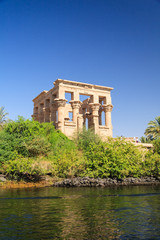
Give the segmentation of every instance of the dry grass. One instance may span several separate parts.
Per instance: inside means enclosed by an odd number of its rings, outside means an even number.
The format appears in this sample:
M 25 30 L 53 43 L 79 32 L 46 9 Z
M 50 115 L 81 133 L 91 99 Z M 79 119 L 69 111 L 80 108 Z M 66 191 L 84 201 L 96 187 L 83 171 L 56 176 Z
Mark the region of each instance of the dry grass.
M 51 182 L 51 180 L 49 181 L 42 181 L 34 183 L 35 182 L 28 182 L 22 181 L 18 182 L 16 181 L 12 181 L 0 182 L 0 189 L 8 189 L 23 188 L 38 188 L 52 186 L 54 182 L 54 178 Z

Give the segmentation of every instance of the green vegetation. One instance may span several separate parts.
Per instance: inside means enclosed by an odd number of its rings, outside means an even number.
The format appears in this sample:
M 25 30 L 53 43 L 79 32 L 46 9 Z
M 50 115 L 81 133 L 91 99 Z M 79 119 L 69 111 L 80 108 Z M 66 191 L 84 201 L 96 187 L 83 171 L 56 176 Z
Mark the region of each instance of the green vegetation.
M 159 138 L 160 138 L 160 116 L 159 116 L 155 118 L 155 120 L 149 122 L 148 125 L 147 129 L 146 129 L 144 134 L 146 135 L 147 139 L 151 140 L 155 140 Z
M 31 120 L 26 120 L 21 117 L 19 117 L 17 121 L 6 123 L 0 131 L 0 171 L 7 174 L 11 178 L 19 180 L 21 179 L 25 179 L 33 181 L 39 179 L 40 176 L 48 174 L 53 176 L 62 178 L 82 176 L 106 178 L 107 177 L 122 179 L 128 177 L 155 176 L 160 176 L 160 139 L 158 138 L 153 141 L 154 148 L 148 151 L 142 148 L 139 148 L 130 143 L 120 139 L 115 139 L 109 138 L 107 142 L 102 142 L 101 139 L 90 130 L 84 130 L 77 135 L 73 141 L 68 139 L 65 135 L 55 129 L 52 123 L 41 123 Z
M 3 126 L 5 122 L 6 124 L 7 118 L 5 117 L 9 114 L 6 112 L 5 111 L 5 110 L 3 106 L 1 107 L 0 108 L 0 130 Z

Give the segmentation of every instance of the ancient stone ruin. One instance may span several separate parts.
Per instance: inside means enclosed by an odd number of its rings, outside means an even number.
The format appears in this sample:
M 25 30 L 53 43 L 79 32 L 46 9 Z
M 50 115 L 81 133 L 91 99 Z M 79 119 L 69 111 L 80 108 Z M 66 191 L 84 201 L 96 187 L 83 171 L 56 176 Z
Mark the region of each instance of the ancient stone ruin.
M 40 93 L 37 97 L 33 99 L 34 105 L 34 111 L 32 117 L 36 120 L 40 122 L 53 122 L 55 128 L 60 130 L 69 137 L 72 137 L 75 132 L 81 130 L 85 125 L 87 129 L 88 128 L 92 128 L 96 134 L 98 134 L 103 138 L 108 136 L 112 136 L 112 132 L 111 113 L 113 107 L 111 101 L 111 91 L 113 88 L 78 82 L 71 81 L 67 80 L 57 79 L 54 83 L 54 87 L 48 91 L 44 91 Z

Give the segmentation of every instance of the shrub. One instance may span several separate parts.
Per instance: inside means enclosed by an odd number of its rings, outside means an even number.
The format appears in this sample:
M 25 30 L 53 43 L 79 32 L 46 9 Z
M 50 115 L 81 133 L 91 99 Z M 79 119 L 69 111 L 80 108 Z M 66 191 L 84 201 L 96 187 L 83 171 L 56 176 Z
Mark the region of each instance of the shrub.
M 8 161 L 4 166 L 5 171 L 8 175 L 10 177 L 19 180 L 23 178 L 29 180 L 35 180 L 39 178 L 39 176 L 43 175 L 47 173 L 48 169 L 44 168 L 44 165 L 39 163 L 41 163 L 41 161 L 35 161 L 34 159 L 30 158 L 20 158 L 22 159 L 17 159 Z
M 158 138 L 158 139 L 153 141 L 154 151 L 154 152 L 159 154 L 160 156 L 160 138 Z

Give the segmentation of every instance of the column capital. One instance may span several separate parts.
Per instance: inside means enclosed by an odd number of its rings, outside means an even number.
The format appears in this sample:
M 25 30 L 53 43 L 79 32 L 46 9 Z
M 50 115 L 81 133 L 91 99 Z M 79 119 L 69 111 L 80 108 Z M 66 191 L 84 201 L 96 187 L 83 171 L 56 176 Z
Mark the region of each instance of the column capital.
M 64 99 L 55 98 L 53 102 L 52 101 L 53 106 L 55 104 L 59 107 L 65 107 L 65 105 L 67 101 L 68 100 Z
M 89 107 L 90 106 L 92 110 L 98 111 L 100 107 L 100 104 L 98 103 L 89 103 Z
M 104 112 L 111 112 L 113 108 L 113 105 L 111 104 L 107 104 L 109 105 L 106 104 L 102 105 L 102 106 L 104 110 Z
M 82 101 L 78 101 L 72 100 L 68 103 L 70 103 L 73 109 L 79 109 L 82 103 L 80 102 Z

